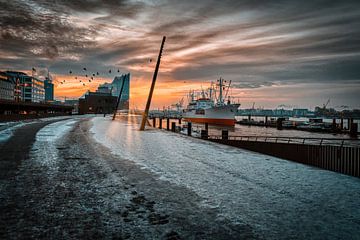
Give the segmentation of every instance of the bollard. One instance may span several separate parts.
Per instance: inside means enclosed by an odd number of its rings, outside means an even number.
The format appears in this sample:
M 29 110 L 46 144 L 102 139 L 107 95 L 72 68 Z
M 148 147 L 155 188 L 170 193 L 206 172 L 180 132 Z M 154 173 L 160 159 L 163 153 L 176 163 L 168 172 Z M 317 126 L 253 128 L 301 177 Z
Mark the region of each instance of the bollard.
M 352 124 L 352 119 L 350 118 L 348 118 L 347 121 L 347 130 L 350 130 L 351 122 Z
M 167 120 L 167 129 L 169 132 L 170 128 L 170 119 L 169 118 L 165 119 Z
M 341 118 L 340 127 L 340 128 L 342 131 L 344 127 L 342 126 L 344 125 L 343 122 L 344 124 L 343 118 Z
M 205 123 L 205 129 L 208 133 L 208 123 Z
M 251 119 L 251 115 L 248 115 L 248 120 L 250 123 Z
M 267 128 L 268 124 L 268 116 L 265 116 L 265 125 Z
M 353 137 L 357 137 L 358 128 L 358 124 L 353 122 L 352 122 L 350 126 L 350 136 Z
M 162 120 L 164 119 L 160 118 L 159 119 L 159 129 L 162 129 Z
M 228 130 L 222 130 L 222 140 L 228 140 Z
M 156 125 L 156 118 L 154 116 L 153 121 L 153 126 L 155 129 Z
M 332 129 L 335 130 L 337 129 L 336 120 L 336 118 L 333 118 L 332 125 Z
M 171 129 L 172 132 L 175 132 L 176 124 L 175 122 L 172 122 Z
M 181 126 L 182 119 L 180 118 L 179 117 L 178 121 Z
M 208 139 L 208 131 L 206 130 L 201 130 L 201 139 Z
M 277 124 L 276 125 L 278 130 L 282 130 L 282 122 L 286 119 L 284 118 L 278 118 L 277 120 Z
M 187 133 L 188 136 L 191 136 L 192 130 L 192 123 L 190 122 L 188 122 Z

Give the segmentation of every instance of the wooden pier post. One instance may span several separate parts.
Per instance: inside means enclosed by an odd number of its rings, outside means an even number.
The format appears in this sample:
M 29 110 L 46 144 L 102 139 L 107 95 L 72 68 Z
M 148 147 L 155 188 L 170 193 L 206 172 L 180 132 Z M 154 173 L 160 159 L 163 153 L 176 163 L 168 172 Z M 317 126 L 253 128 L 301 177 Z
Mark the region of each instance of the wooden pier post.
M 201 130 L 201 139 L 208 139 L 208 131 L 206 130 Z
M 340 125 L 340 129 L 343 130 L 344 129 L 344 125 L 343 127 L 344 123 L 343 118 L 339 119 L 341 120 Z
M 169 132 L 170 128 L 170 119 L 168 118 L 166 118 L 167 122 L 167 129 Z
M 337 129 L 336 118 L 333 118 L 332 125 L 332 129 L 335 130 Z
M 188 124 L 187 131 L 187 135 L 190 136 L 191 136 L 192 132 L 192 124 L 193 123 L 189 122 L 188 122 L 187 126 Z
M 350 128 L 352 121 L 352 120 L 353 119 L 349 118 L 347 120 L 347 130 L 351 131 L 350 130 Z
M 282 123 L 284 120 L 284 118 L 278 118 L 276 124 L 278 130 L 282 130 L 283 129 L 282 124 Z
M 268 124 L 268 116 L 265 116 L 265 125 L 267 128 Z
M 222 140 L 228 140 L 228 130 L 222 130 Z
M 181 126 L 182 119 L 180 118 L 179 117 L 178 122 Z
M 164 119 L 160 118 L 159 119 L 159 129 L 162 129 L 162 120 Z
M 205 123 L 205 129 L 208 133 L 208 123 Z
M 175 132 L 176 128 L 176 123 L 174 122 L 172 122 L 171 129 L 172 132 Z
M 155 69 L 149 94 L 147 102 L 143 116 L 141 124 L 140 129 L 142 132 L 145 128 L 145 125 L 147 121 L 148 114 L 151 103 L 151 101 L 153 93 L 155 86 L 157 76 L 160 65 L 161 56 L 164 45 L 166 39 L 165 35 L 162 40 L 157 62 Z
M 156 128 L 156 117 L 154 117 L 153 120 L 153 127 Z
M 350 130 L 350 136 L 353 137 L 357 137 L 358 128 L 358 124 L 353 122 L 354 121 L 351 121 Z

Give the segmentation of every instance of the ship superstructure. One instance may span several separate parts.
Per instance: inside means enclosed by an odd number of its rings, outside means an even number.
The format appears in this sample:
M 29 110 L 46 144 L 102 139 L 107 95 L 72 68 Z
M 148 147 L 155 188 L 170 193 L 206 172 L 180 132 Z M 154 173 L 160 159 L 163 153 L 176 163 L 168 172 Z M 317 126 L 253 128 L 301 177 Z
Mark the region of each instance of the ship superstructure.
M 227 81 L 221 78 L 216 81 L 216 84 L 211 84 L 210 88 L 206 90 L 202 90 L 199 92 L 191 91 L 188 96 L 188 105 L 184 112 L 183 116 L 186 121 L 197 123 L 206 123 L 219 125 L 223 125 L 234 126 L 236 121 L 235 116 L 240 105 L 240 104 L 231 103 L 230 98 L 228 94 L 231 84 L 231 80 Z

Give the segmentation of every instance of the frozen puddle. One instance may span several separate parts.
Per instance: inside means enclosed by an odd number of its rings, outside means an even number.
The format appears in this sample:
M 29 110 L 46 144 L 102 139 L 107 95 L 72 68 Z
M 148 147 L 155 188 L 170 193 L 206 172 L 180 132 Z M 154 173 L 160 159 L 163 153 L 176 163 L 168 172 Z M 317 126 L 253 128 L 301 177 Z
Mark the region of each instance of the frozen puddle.
M 275 239 L 302 238 L 308 238 L 347 239 L 351 239 L 355 236 L 360 236 L 360 180 L 355 178 L 294 163 L 288 161 L 235 148 L 216 144 L 168 132 L 156 130 L 142 132 L 138 131 L 138 125 L 119 121 L 112 121 L 108 118 L 97 117 L 92 120 L 93 125 L 91 131 L 94 135 L 95 140 L 111 149 L 113 153 L 130 160 L 159 175 L 159 178 L 191 189 L 204 198 L 203 205 L 207 207 L 215 208 L 221 213 L 218 217 L 227 217 L 235 223 L 240 222 L 249 224 L 266 238 Z

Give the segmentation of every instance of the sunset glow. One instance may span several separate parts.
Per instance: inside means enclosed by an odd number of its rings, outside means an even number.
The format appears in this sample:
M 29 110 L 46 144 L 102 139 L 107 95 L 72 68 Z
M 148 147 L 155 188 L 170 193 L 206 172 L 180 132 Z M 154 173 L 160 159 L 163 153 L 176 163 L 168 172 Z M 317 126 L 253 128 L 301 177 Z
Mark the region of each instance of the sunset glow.
M 0 69 L 5 70 L 16 70 L 47 67 L 55 80 L 55 94 L 58 99 L 79 97 L 89 90 L 94 91 L 100 83 L 111 82 L 116 75 L 131 72 L 131 106 L 143 108 L 156 62 L 162 36 L 167 36 L 159 74 L 153 99 L 152 108 L 161 108 L 177 102 L 191 89 L 207 88 L 211 82 L 221 77 L 233 81 L 232 96 L 245 107 L 250 107 L 254 101 L 258 106 L 275 107 L 281 104 L 308 107 L 320 106 L 331 97 L 331 107 L 346 105 L 354 108 L 359 107 L 360 75 L 360 49 L 358 44 L 359 28 L 352 25 L 360 19 L 359 7 L 354 7 L 354 3 L 337 3 L 335 7 L 313 2 L 299 5 L 297 1 L 286 1 L 282 3 L 269 1 L 258 5 L 240 1 L 202 1 L 198 3 L 193 1 L 123 1 L 98 4 L 94 2 L 80 1 L 51 4 L 46 1 L 14 1 L 3 3 L 1 13 L 1 24 Z M 84 75 L 100 72 L 92 82 L 88 82 Z M 87 67 L 87 73 L 81 70 Z M 107 73 L 111 68 L 112 74 Z M 15 14 L 10 16 L 9 11 Z

